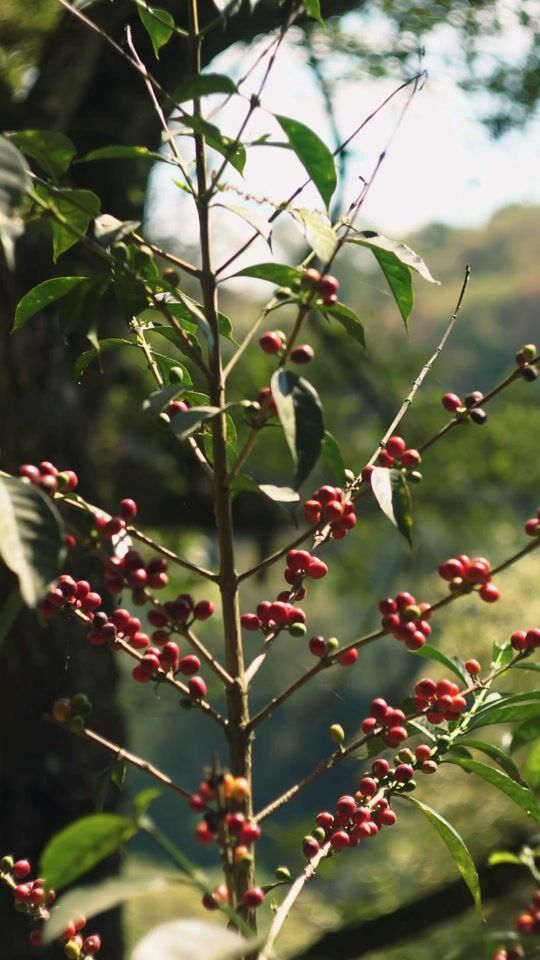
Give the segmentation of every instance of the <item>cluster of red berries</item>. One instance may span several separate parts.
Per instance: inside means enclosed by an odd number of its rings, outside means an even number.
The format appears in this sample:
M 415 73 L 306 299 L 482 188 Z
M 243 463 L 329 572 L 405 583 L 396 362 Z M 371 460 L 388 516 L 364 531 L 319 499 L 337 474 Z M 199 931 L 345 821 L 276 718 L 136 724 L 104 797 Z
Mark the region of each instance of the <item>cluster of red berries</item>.
M 263 601 L 256 607 L 256 613 L 246 613 L 241 616 L 241 623 L 243 628 L 250 631 L 261 630 L 266 634 L 273 632 L 277 629 L 286 629 L 293 636 L 304 636 L 306 632 L 305 622 L 306 618 L 305 612 L 289 602 L 291 595 L 289 591 L 282 591 L 275 602 Z M 297 592 L 296 600 L 305 597 L 305 589 L 301 586 Z
M 531 651 L 540 647 L 540 628 L 532 628 L 526 631 L 516 631 L 512 634 L 510 642 L 513 649 L 519 652 L 527 651 Z
M 401 709 L 392 707 L 382 698 L 375 698 L 371 703 L 370 714 L 362 720 L 361 727 L 363 732 L 367 735 L 381 734 L 384 741 L 390 746 L 395 748 L 409 736 L 406 726 L 406 715 Z
M 351 666 L 358 660 L 359 652 L 355 647 L 346 648 L 342 653 L 338 654 L 339 648 L 339 641 L 335 636 L 327 639 L 321 636 L 314 636 L 309 641 L 308 646 L 311 653 L 318 658 L 322 659 L 333 655 L 337 655 L 337 662 L 346 667 Z
M 378 605 L 382 618 L 381 623 L 384 629 L 393 635 L 399 642 L 404 642 L 408 649 L 417 650 L 423 647 L 432 630 L 428 621 L 431 615 L 429 602 L 418 603 L 413 595 L 404 591 L 399 593 L 393 598 L 387 598 L 380 601 Z
M 515 355 L 516 363 L 524 379 L 531 382 L 537 379 L 538 375 L 538 370 L 534 362 L 537 357 L 537 348 L 535 344 L 527 344 Z
M 478 406 L 484 398 L 482 391 L 473 391 L 467 394 L 463 400 L 456 394 L 449 392 L 444 394 L 442 398 L 442 406 L 449 412 L 456 414 L 463 419 L 468 418 L 478 425 L 483 425 L 487 420 L 487 414 L 484 409 Z
M 324 305 L 330 306 L 336 303 L 338 298 L 339 282 L 334 276 L 326 274 L 322 276 L 315 268 L 309 268 L 304 271 L 301 282 L 303 286 L 311 290 L 314 288 L 318 296 Z
M 125 498 L 120 502 L 118 515 L 110 516 L 100 512 L 95 515 L 95 528 L 100 538 L 105 539 L 110 539 L 122 533 L 126 528 L 127 523 L 134 519 L 137 514 L 137 504 L 133 499 Z
M 56 585 L 50 588 L 38 607 L 39 616 L 45 620 L 51 619 L 59 610 L 70 611 L 77 610 L 86 615 L 89 619 L 93 619 L 94 613 L 102 604 L 102 599 L 99 593 L 92 591 L 89 581 L 81 580 L 77 581 L 68 574 L 63 574 L 58 579 Z
M 416 683 L 414 701 L 419 710 L 426 711 L 426 720 L 435 725 L 448 721 L 456 720 L 467 707 L 467 702 L 458 685 L 449 679 L 442 679 L 437 682 L 430 678 L 424 678 Z M 474 661 L 474 668 L 480 666 Z
M 328 571 L 328 567 L 326 563 L 317 557 L 304 550 L 290 549 L 287 554 L 287 565 L 284 573 L 284 577 L 287 583 L 291 585 L 296 585 L 305 577 L 316 580 L 324 578 Z
M 282 356 L 286 350 L 287 342 L 286 335 L 282 330 L 266 332 L 259 340 L 259 344 L 262 351 L 268 355 L 277 355 Z M 292 362 L 299 364 L 306 364 L 310 362 L 314 359 L 315 353 L 312 347 L 306 343 L 295 347 L 290 353 L 289 358 Z
M 468 592 L 472 589 L 477 590 L 482 600 L 489 603 L 496 602 L 500 597 L 500 591 L 492 581 L 492 575 L 489 561 L 483 557 L 470 558 L 466 555 L 461 555 L 457 557 L 448 559 L 438 566 L 438 572 L 440 577 L 449 583 L 449 588 L 452 593 Z
M 334 539 L 343 539 L 349 531 L 353 529 L 357 522 L 354 505 L 346 496 L 341 488 L 326 485 L 319 488 L 304 505 L 304 514 L 306 521 L 310 524 L 318 524 L 322 521 L 328 523 Z
M 540 506 L 537 510 L 536 517 L 530 518 L 527 520 L 524 526 L 525 533 L 529 536 L 533 537 L 540 536 Z
M 378 462 L 379 466 L 390 468 L 390 467 L 403 468 L 414 471 L 421 462 L 421 455 L 417 449 L 413 448 L 407 448 L 406 442 L 401 436 L 393 436 L 388 439 L 385 446 L 378 455 Z
M 25 859 L 14 861 L 12 856 L 5 856 L 0 859 L 0 880 L 10 887 L 13 893 L 15 909 L 28 915 L 34 923 L 40 924 L 50 918 L 50 909 L 56 898 L 55 891 L 46 887 L 46 881 L 42 878 L 30 879 L 31 863 Z M 68 924 L 59 939 L 64 941 L 64 952 L 68 960 L 91 960 L 100 951 L 101 941 L 98 933 L 83 937 L 78 934 L 86 925 L 86 918 L 82 916 Z M 33 946 L 41 946 L 43 941 L 40 928 L 36 927 L 30 934 L 30 941 Z
M 532 899 L 527 908 L 518 915 L 516 922 L 516 926 L 519 932 L 523 934 L 529 934 L 540 933 L 540 889 L 535 891 Z
M 121 593 L 126 586 L 134 592 L 136 601 L 142 598 L 140 592 L 148 588 L 157 590 L 165 588 L 169 581 L 167 573 L 167 560 L 162 557 L 155 557 L 146 562 L 137 550 L 129 549 L 123 557 L 111 557 L 107 559 L 105 566 L 105 584 L 110 593 L 116 594 Z
M 72 492 L 78 485 L 78 479 L 77 475 L 74 471 L 70 470 L 59 471 L 55 465 L 48 461 L 43 461 L 36 466 L 32 464 L 24 464 L 19 467 L 19 475 L 28 480 L 34 485 L 39 487 L 45 492 L 49 494 L 53 494 L 57 492 L 66 493 Z

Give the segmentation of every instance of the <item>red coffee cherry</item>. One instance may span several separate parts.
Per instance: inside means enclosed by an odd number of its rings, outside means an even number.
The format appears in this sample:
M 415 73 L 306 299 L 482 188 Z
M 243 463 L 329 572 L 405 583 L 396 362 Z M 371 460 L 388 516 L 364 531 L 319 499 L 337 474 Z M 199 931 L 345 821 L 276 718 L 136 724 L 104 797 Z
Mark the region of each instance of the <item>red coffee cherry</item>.
M 243 904 L 250 909 L 256 909 L 263 903 L 265 895 L 263 891 L 260 887 L 252 887 L 245 891 L 242 900 Z
M 166 411 L 170 418 L 172 419 L 180 413 L 184 413 L 188 411 L 189 407 L 184 401 L 171 401 L 167 407 Z
M 189 654 L 181 658 L 179 665 L 179 671 L 186 676 L 192 676 L 197 673 L 201 666 L 201 662 L 197 656 L 193 654 Z
M 378 788 L 378 782 L 374 778 L 370 777 L 364 777 L 360 780 L 359 787 L 359 792 L 365 797 L 371 797 L 377 792 Z
M 13 876 L 16 880 L 22 880 L 26 878 L 31 871 L 31 865 L 29 861 L 25 859 L 22 859 L 15 862 L 12 868 L 12 872 Z
M 193 610 L 193 615 L 196 620 L 205 620 L 212 616 L 215 610 L 215 606 L 213 602 L 204 599 L 196 604 Z
M 343 652 L 339 657 L 338 660 L 341 665 L 346 667 L 354 664 L 358 660 L 359 654 L 358 649 L 353 648 Z
M 327 564 L 323 561 L 316 557 L 312 557 L 309 561 L 307 568 L 307 575 L 312 579 L 320 579 L 327 575 L 328 569 Z
M 321 657 L 325 656 L 327 647 L 326 642 L 322 636 L 318 636 L 311 638 L 308 645 L 311 652 L 314 656 Z
M 137 514 L 137 506 L 136 502 L 132 499 L 127 498 L 120 501 L 120 514 L 122 518 L 126 521 L 132 520 Z
M 384 449 L 379 452 L 378 457 L 378 462 L 381 467 L 389 468 L 394 464 L 394 458 Z
M 283 341 L 277 332 L 266 332 L 259 340 L 259 344 L 263 352 L 269 355 L 276 355 L 283 347 Z
M 315 352 L 311 346 L 307 344 L 303 344 L 296 347 L 291 353 L 290 358 L 292 362 L 299 364 L 306 364 L 311 362 L 314 358 Z
M 414 469 L 421 461 L 421 456 L 418 450 L 414 449 L 406 449 L 400 458 L 403 466 L 408 469 Z
M 432 748 L 426 744 L 421 744 L 415 748 L 415 756 L 418 761 L 422 763 L 430 759 L 432 752 Z
M 442 399 L 442 403 L 445 409 L 450 412 L 454 413 L 463 406 L 462 400 L 456 394 L 448 392 L 443 395 Z
M 331 305 L 337 301 L 337 295 L 339 288 L 339 281 L 334 277 L 330 275 L 323 275 L 317 285 L 317 290 L 324 304 Z
M 500 597 L 500 591 L 492 582 L 483 584 L 479 592 L 479 595 L 484 602 L 492 603 L 497 601 Z
M 308 860 L 311 859 L 319 852 L 320 848 L 319 842 L 313 836 L 309 835 L 303 838 L 303 845 L 302 847 L 304 855 Z
M 261 625 L 261 621 L 257 615 L 253 613 L 246 613 L 241 616 L 241 624 L 243 628 L 247 630 L 254 631 L 260 629 Z
M 93 955 L 99 951 L 101 947 L 101 940 L 98 934 L 94 934 L 89 936 L 84 939 L 82 948 L 84 954 L 89 954 Z
M 348 834 L 344 831 L 338 831 L 333 833 L 330 839 L 330 843 L 335 850 L 340 850 L 345 848 L 350 845 L 350 839 Z
M 476 659 L 470 659 L 465 662 L 465 668 L 470 675 L 475 676 L 481 673 L 481 665 Z
M 401 457 L 406 448 L 406 442 L 401 436 L 392 436 L 386 443 L 385 449 L 390 456 L 394 458 Z
M 205 681 L 199 676 L 195 676 L 190 679 L 188 685 L 190 695 L 194 700 L 198 700 L 204 698 L 207 692 L 207 687 Z

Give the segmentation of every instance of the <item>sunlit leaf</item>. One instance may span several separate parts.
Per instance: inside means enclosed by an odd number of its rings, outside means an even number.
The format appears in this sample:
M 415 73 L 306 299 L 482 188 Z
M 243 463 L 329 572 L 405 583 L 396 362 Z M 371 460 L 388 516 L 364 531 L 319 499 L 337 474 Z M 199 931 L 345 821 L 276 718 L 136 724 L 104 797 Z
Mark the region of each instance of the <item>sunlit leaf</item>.
M 30 318 L 44 309 L 52 303 L 66 296 L 76 286 L 89 278 L 77 276 L 69 276 L 67 277 L 56 277 L 45 281 L 30 290 L 19 302 L 16 309 L 13 330 L 18 330 Z
M 526 786 L 515 781 L 501 771 L 476 760 L 458 757 L 448 754 L 446 760 L 460 766 L 468 772 L 475 774 L 505 794 L 536 821 L 540 823 L 540 810 L 530 789 Z
M 25 155 L 34 159 L 44 172 L 56 181 L 68 168 L 76 152 L 75 146 L 66 135 L 57 131 L 35 130 L 24 130 L 8 133 L 9 139 L 13 141 Z
M 302 272 L 296 268 L 290 267 L 287 265 L 269 262 L 254 265 L 243 269 L 234 275 L 235 276 L 265 280 L 275 285 L 282 287 L 290 287 L 296 285 L 301 280 Z
M 20 479 L 7 476 L 0 476 L 0 556 L 5 564 L 18 578 L 22 598 L 28 606 L 35 607 L 45 594 L 49 584 L 60 575 L 64 552 L 64 540 L 65 532 L 63 522 L 49 498 L 36 487 Z
M 402 471 L 392 468 L 374 467 L 371 477 L 371 486 L 375 497 L 381 509 L 408 542 L 412 546 L 412 530 L 413 526 L 412 513 L 412 501 L 408 485 Z
M 48 886 L 57 890 L 63 888 L 73 882 L 102 860 L 116 852 L 132 838 L 137 831 L 136 823 L 130 818 L 110 813 L 98 813 L 83 817 L 73 822 L 53 836 L 43 851 L 39 865 L 39 874 L 46 878 Z
M 276 114 L 276 118 L 287 137 L 289 144 L 318 190 L 327 208 L 337 185 L 337 177 L 334 159 L 331 152 L 321 139 L 308 127 L 294 119 Z
M 178 118 L 179 122 L 190 128 L 197 134 L 203 136 L 206 144 L 222 155 L 242 175 L 246 161 L 246 152 L 243 145 L 221 133 L 218 127 L 198 116 L 189 116 L 183 115 Z
M 201 406 L 199 407 L 192 407 L 185 412 L 178 412 L 171 420 L 171 428 L 176 436 L 181 440 L 186 439 L 199 430 L 202 424 L 216 416 L 220 411 L 219 407 L 211 406 Z
M 109 214 L 103 214 L 95 219 L 94 224 L 94 235 L 96 240 L 105 247 L 110 247 L 121 241 L 136 231 L 141 226 L 140 221 L 122 221 Z
M 319 308 L 325 317 L 339 321 L 353 339 L 362 346 L 365 352 L 366 347 L 365 340 L 364 328 L 360 320 L 353 310 L 341 302 L 338 302 L 332 305 Z
M 97 148 L 77 159 L 76 163 L 117 159 L 142 159 L 165 162 L 166 160 L 159 152 L 153 151 L 144 146 L 126 145 L 112 145 L 105 147 Z
M 290 211 L 295 220 L 299 222 L 303 229 L 306 242 L 323 263 L 330 261 L 335 251 L 337 243 L 337 238 L 327 214 L 325 212 L 307 209 L 291 209 Z
M 175 24 L 174 19 L 168 11 L 158 8 L 147 6 L 138 5 L 138 11 L 141 21 L 150 37 L 156 58 L 159 58 L 159 51 L 170 39 L 174 31 Z
M 304 6 L 307 13 L 313 18 L 318 21 L 320 25 L 324 26 L 324 21 L 321 14 L 320 4 L 320 0 L 303 0 Z
M 78 237 L 74 231 L 85 235 L 91 221 L 99 214 L 101 205 L 99 197 L 91 191 L 80 189 L 62 189 L 52 194 L 45 188 L 38 187 L 37 191 L 43 201 L 52 209 L 58 211 L 73 228 L 73 230 L 51 218 L 50 223 L 53 241 L 53 261 L 57 261 L 60 255 L 68 250 L 78 242 Z
M 524 782 L 519 771 L 511 757 L 500 748 L 491 743 L 474 739 L 468 738 L 458 740 L 457 743 L 461 746 L 478 750 L 495 761 L 509 776 L 517 782 L 523 784 Z
M 473 716 L 469 724 L 469 728 L 477 728 L 482 726 L 528 720 L 532 718 L 540 717 L 540 692 L 536 691 L 527 692 L 498 698 L 495 702 L 487 705 Z
M 176 89 L 174 93 L 174 99 L 176 103 L 180 103 L 207 95 L 216 94 L 225 94 L 230 95 L 237 92 L 237 87 L 233 80 L 228 76 L 219 74 L 208 73 L 186 78 Z
M 471 679 L 465 670 L 463 662 L 456 657 L 449 657 L 437 648 L 427 642 L 424 646 L 417 650 L 413 651 L 414 655 L 419 657 L 433 660 L 438 662 L 454 673 L 462 681 Z
M 322 407 L 317 392 L 308 381 L 287 370 L 278 369 L 272 377 L 271 386 L 272 394 L 283 430 L 296 467 L 295 486 L 299 487 L 307 477 L 315 465 L 320 455 L 324 436 L 324 424 Z

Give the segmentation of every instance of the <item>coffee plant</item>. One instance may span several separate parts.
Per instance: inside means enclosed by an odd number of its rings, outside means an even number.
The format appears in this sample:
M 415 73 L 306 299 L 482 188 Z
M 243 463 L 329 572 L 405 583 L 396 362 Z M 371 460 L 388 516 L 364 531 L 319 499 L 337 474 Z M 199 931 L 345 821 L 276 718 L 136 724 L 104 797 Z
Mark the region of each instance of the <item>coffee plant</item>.
M 201 783 L 177 783 L 152 763 L 107 739 L 91 726 L 92 704 L 84 691 L 52 702 L 46 720 L 100 746 L 111 759 L 111 777 L 121 785 L 127 767 L 134 766 L 176 797 L 187 829 L 213 850 L 223 876 L 217 887 L 162 834 L 148 812 L 156 790 L 137 795 L 132 815 L 97 812 L 70 824 L 51 838 L 36 866 L 19 849 L 0 859 L 0 881 L 12 891 L 14 908 L 27 915 L 32 945 L 61 940 L 69 960 L 88 960 L 100 952 L 101 940 L 88 918 L 145 890 L 144 882 L 115 881 L 57 895 L 142 830 L 163 847 L 179 871 L 179 881 L 197 889 L 207 910 L 223 913 L 226 925 L 180 922 L 173 927 L 174 948 L 160 945 L 159 956 L 181 958 L 195 935 L 199 956 L 274 958 L 281 928 L 304 888 L 329 858 L 356 856 L 353 848 L 376 842 L 380 831 L 399 827 L 400 809 L 408 805 L 427 818 L 453 859 L 481 916 L 479 875 L 464 840 L 436 809 L 438 770 L 447 763 L 498 788 L 538 823 L 540 808 L 510 753 L 482 737 L 486 727 L 511 724 L 521 744 L 536 737 L 540 695 L 534 690 L 516 693 L 504 686 L 510 671 L 535 670 L 540 628 L 517 610 L 514 630 L 478 661 L 465 651 L 444 653 L 430 639 L 447 607 L 474 593 L 479 603 L 496 604 L 504 590 L 504 572 L 540 546 L 540 514 L 523 520 L 523 546 L 510 557 L 440 557 L 441 593 L 424 599 L 404 589 L 392 597 L 373 597 L 373 629 L 349 643 L 318 634 L 309 612 L 310 595 L 328 571 L 325 549 L 330 542 L 361 535 L 373 501 L 409 545 L 413 542 L 412 489 L 428 471 L 431 446 L 451 442 L 455 429 L 484 427 L 492 400 L 501 393 L 537 381 L 540 358 L 535 344 L 521 346 L 505 377 L 486 393 L 443 394 L 438 431 L 413 447 L 399 431 L 406 413 L 443 349 L 464 304 L 470 271 L 467 267 L 453 314 L 437 350 L 424 366 L 376 449 L 346 468 L 337 441 L 326 431 L 323 401 L 304 372 L 314 358 L 309 321 L 315 311 L 349 338 L 359 355 L 367 349 L 363 323 L 341 297 L 333 263 L 354 244 L 374 255 L 406 326 L 413 306 L 412 273 L 434 283 L 426 263 L 410 247 L 360 227 L 362 208 L 386 156 L 383 150 L 357 195 L 334 212 L 338 160 L 366 121 L 333 153 L 307 125 L 286 115 L 268 117 L 268 133 L 304 172 L 298 187 L 220 264 L 213 263 L 213 209 L 234 194 L 236 212 L 246 158 L 260 145 L 249 134 L 252 117 L 264 109 L 265 86 L 286 33 L 300 15 L 321 19 L 318 0 L 283 4 L 283 27 L 270 38 L 258 65 L 239 81 L 201 69 L 201 48 L 211 31 L 226 29 L 235 4 L 218 3 L 215 17 L 200 24 L 197 0 L 188 0 L 185 21 L 135 0 L 157 58 L 163 45 L 175 43 L 191 65 L 191 79 L 173 93 L 161 89 L 128 33 L 123 46 L 108 38 L 151 100 L 164 133 L 162 153 L 143 145 L 100 147 L 78 158 L 75 145 L 62 133 L 44 130 L 6 131 L 0 142 L 0 221 L 6 259 L 12 263 L 24 223 L 39 219 L 50 226 L 54 262 L 79 243 L 89 269 L 82 275 L 55 274 L 23 295 L 14 314 L 14 332 L 53 305 L 64 332 L 81 331 L 90 343 L 76 363 L 76 379 L 111 350 L 136 349 L 156 382 L 144 404 L 151 430 L 167 430 L 192 453 L 194 467 L 211 482 L 219 564 L 209 570 L 148 535 L 128 486 L 113 515 L 90 501 L 69 464 L 46 462 L 19 464 L 0 476 L 0 555 L 19 585 L 3 611 L 3 633 L 25 603 L 43 626 L 61 617 L 77 626 L 81 643 L 108 648 L 132 662 L 132 681 L 179 700 L 195 730 L 201 713 L 222 733 L 221 756 L 202 757 Z M 370 711 L 349 736 L 337 718 L 328 731 L 332 749 L 293 783 L 281 783 L 278 759 L 262 758 L 274 768 L 275 799 L 260 809 L 251 766 L 258 728 L 317 676 L 355 667 L 382 638 L 389 638 L 396 657 L 414 654 L 437 664 L 436 679 L 425 673 L 398 703 L 387 703 L 374 688 Z M 199 261 L 194 264 L 144 238 L 136 222 L 122 222 L 102 210 L 97 194 L 70 186 L 70 164 L 142 158 L 165 165 L 196 211 L 199 230 Z M 256 875 L 256 847 L 269 818 L 317 779 L 343 763 L 342 795 L 329 794 L 325 810 L 313 810 L 312 830 L 296 844 L 304 865 L 296 875 L 278 865 L 274 883 L 263 885 Z M 247 490 L 292 510 L 297 528 L 289 541 L 248 569 L 239 570 L 231 502 Z M 251 702 L 267 657 L 286 657 L 288 644 L 304 644 L 311 666 L 255 712 Z M 262 235 L 269 242 L 276 220 L 290 219 L 303 228 L 308 252 L 300 264 L 249 261 L 253 242 Z M 240 276 L 274 292 L 246 329 L 237 330 L 221 309 L 221 291 Z M 540 901 L 537 889 L 492 960 L 523 958 L 540 929 Z M 257 475 L 257 447 L 273 447 L 279 434 L 287 443 L 292 467 L 278 487 Z M 255 609 L 246 609 L 242 587 L 274 564 L 282 570 L 283 586 L 277 596 L 261 595 Z M 235 97 L 246 111 L 236 137 L 227 137 L 214 121 L 217 104 Z M 242 368 L 258 350 L 265 354 L 268 374 L 255 396 L 242 395 Z M 87 554 L 102 564 L 106 594 L 73 573 L 72 558 Z M 125 323 L 125 337 L 107 336 L 105 299 L 113 297 Z M 171 567 L 197 578 L 198 589 L 176 595 L 168 586 Z M 401 97 L 403 119 L 424 78 L 418 75 L 400 85 L 389 99 Z M 528 866 L 538 885 L 533 849 L 499 855 Z M 308 479 L 323 455 L 329 475 L 314 491 Z M 307 186 L 318 193 L 318 209 L 300 206 Z M 99 31 L 84 9 L 64 3 L 72 14 Z M 208 587 L 219 589 L 219 608 L 207 594 Z M 253 224 L 253 203 L 242 214 Z

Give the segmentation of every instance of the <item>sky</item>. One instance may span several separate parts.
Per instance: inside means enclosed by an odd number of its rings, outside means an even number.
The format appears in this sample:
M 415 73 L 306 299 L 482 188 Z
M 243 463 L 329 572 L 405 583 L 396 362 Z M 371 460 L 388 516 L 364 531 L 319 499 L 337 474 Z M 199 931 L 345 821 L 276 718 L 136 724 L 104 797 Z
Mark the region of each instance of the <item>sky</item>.
M 424 64 L 429 74 L 422 90 L 415 96 L 401 124 L 395 129 L 408 93 L 401 94 L 371 122 L 354 142 L 349 158 L 344 197 L 349 203 L 358 191 L 361 177 L 368 178 L 382 149 L 390 143 L 387 154 L 361 212 L 359 225 L 399 238 L 433 221 L 459 226 L 483 225 L 499 207 L 512 203 L 540 203 L 540 120 L 532 122 L 524 131 L 515 131 L 495 141 L 480 119 L 487 106 L 486 97 L 463 93 L 457 84 L 459 53 L 455 32 L 445 26 L 429 37 Z M 270 130 L 277 141 L 285 138 L 271 113 L 281 113 L 306 123 L 331 145 L 331 133 L 321 94 L 305 61 L 305 53 L 292 43 L 282 49 L 262 95 L 263 109 L 256 112 L 248 132 L 254 138 Z M 244 180 L 228 168 L 227 180 L 235 190 L 222 195 L 223 202 L 245 205 L 244 194 L 279 202 L 304 180 L 303 170 L 287 150 L 259 147 L 249 150 Z M 196 241 L 191 201 L 172 184 L 171 166 L 157 165 L 149 192 L 148 223 L 151 233 L 170 238 L 172 224 L 182 223 L 181 245 Z M 343 139 L 397 86 L 395 80 L 362 78 L 349 82 L 332 83 L 336 122 Z M 248 50 L 234 46 L 215 59 L 210 70 L 238 77 L 269 41 L 267 37 Z M 211 98 L 211 119 L 225 132 L 234 136 L 246 111 L 246 101 L 235 97 L 222 109 L 217 109 L 224 98 Z M 517 56 L 524 43 L 523 31 L 509 23 L 501 42 L 506 55 Z M 220 257 L 219 227 L 227 221 L 227 240 L 230 245 L 230 230 L 237 231 L 239 239 L 249 234 L 241 220 L 215 210 L 218 237 L 216 255 Z M 346 20 L 349 29 L 376 34 L 385 27 L 376 17 L 366 24 L 353 14 Z M 304 192 L 298 205 L 320 207 L 322 202 L 312 187 Z M 255 214 L 264 219 L 272 207 L 250 204 Z M 247 94 L 256 88 L 257 70 L 243 88 Z M 190 141 L 181 137 L 179 147 L 189 157 Z M 259 253 L 265 250 L 264 241 L 259 240 Z

